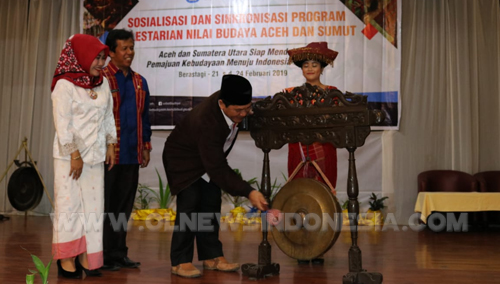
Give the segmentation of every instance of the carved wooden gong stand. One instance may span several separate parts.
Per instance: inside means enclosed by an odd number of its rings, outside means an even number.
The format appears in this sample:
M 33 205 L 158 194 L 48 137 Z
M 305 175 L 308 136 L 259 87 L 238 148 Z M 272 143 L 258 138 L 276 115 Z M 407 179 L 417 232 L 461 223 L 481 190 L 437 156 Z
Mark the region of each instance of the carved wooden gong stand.
M 349 165 L 347 187 L 347 191 L 349 199 L 348 208 L 350 223 L 352 244 L 348 252 L 349 262 L 349 272 L 343 276 L 343 283 L 382 283 L 382 274 L 375 272 L 368 272 L 362 268 L 362 262 L 361 251 L 357 244 L 358 234 L 358 227 L 359 203 L 357 198 L 359 193 L 354 154 L 356 148 L 364 145 L 366 137 L 370 134 L 370 125 L 376 125 L 383 121 L 383 114 L 377 110 L 367 110 L 367 97 L 346 92 L 345 96 L 340 90 L 323 90 L 305 83 L 303 86 L 295 88 L 290 92 L 281 92 L 258 102 L 254 105 L 254 115 L 249 117 L 249 126 L 252 138 L 255 140 L 256 146 L 264 151 L 261 191 L 268 201 L 271 193 L 271 183 L 269 161 L 269 153 L 271 149 L 279 149 L 286 144 L 299 142 L 308 145 L 314 142 L 330 142 L 337 148 L 346 148 L 349 153 Z M 262 218 L 263 230 L 263 239 L 259 247 L 257 264 L 242 264 L 243 275 L 258 279 L 279 273 L 279 264 L 271 262 L 271 247 L 267 239 L 267 227 L 266 218 Z

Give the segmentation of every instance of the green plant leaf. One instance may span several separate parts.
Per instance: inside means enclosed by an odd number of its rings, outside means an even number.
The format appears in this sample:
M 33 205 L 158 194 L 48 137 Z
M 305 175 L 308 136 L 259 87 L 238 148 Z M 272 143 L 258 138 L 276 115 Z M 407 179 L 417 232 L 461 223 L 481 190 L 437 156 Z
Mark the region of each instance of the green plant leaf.
M 370 209 L 370 210 L 375 211 L 385 208 L 384 201 L 390 197 L 386 197 L 378 198 L 378 196 L 374 193 L 372 193 L 369 199 L 372 201 L 369 201 Z
M 235 168 L 237 169 L 233 169 L 234 172 L 241 178 L 242 178 L 242 175 L 239 169 Z
M 167 183 L 165 187 L 165 198 L 164 207 L 165 209 L 168 208 L 171 200 L 171 192 L 169 184 Z
M 341 207 L 343 208 L 341 209 L 348 209 L 349 200 L 347 200 L 343 202 Z
M 163 182 L 159 173 L 157 169 L 155 168 L 159 182 L 159 190 L 160 200 L 159 204 L 160 208 L 163 208 L 164 194 L 163 186 Z
M 26 284 L 34 284 L 34 282 L 35 274 L 27 274 L 26 277 Z
M 47 284 L 48 283 L 47 278 L 48 280 L 48 276 L 53 259 L 51 257 L 51 259 L 45 268 L 43 272 L 42 274 L 41 272 L 42 281 L 43 279 L 43 284 Z
M 227 191 L 223 189 L 222 195 L 236 208 L 237 207 L 241 207 L 247 200 L 238 196 L 231 196 Z M 253 185 L 255 184 L 258 188 L 259 187 L 256 176 L 253 178 L 249 180 L 245 180 L 248 184 Z M 239 177 L 243 179 L 240 170 L 236 168 L 237 169 L 233 169 L 233 170 Z
M 282 186 L 277 180 L 277 176 L 274 180 L 272 185 L 271 186 L 271 190 L 269 199 L 270 199 L 271 203 L 272 201 L 281 188 Z M 257 178 L 253 178 L 251 181 L 255 179 L 255 181 L 254 183 L 259 191 L 262 192 L 261 189 L 261 183 L 257 181 Z M 281 171 L 282 176 L 286 183 L 287 179 L 287 176 L 282 172 Z
M 276 177 L 271 187 L 271 191 L 270 196 L 269 198 L 271 202 L 272 202 L 276 195 L 278 193 L 281 188 L 281 184 L 278 184 L 277 179 Z
M 31 254 L 33 261 L 35 265 L 35 266 L 39 272 L 40 273 L 41 273 L 45 270 L 45 266 L 41 260 L 35 255 Z
M 136 197 L 134 205 L 134 209 L 138 210 L 141 209 L 149 209 L 151 201 L 158 200 L 159 203 L 159 197 L 158 192 L 155 191 L 147 186 L 142 184 L 138 184 L 137 193 L 137 197 Z M 152 196 L 154 197 L 150 197 L 150 193 Z
M 258 177 L 255 177 L 249 180 L 246 181 L 251 185 L 258 183 L 257 178 Z
M 288 181 L 288 176 L 286 175 L 282 172 L 281 173 L 283 178 L 285 182 Z
M 158 177 L 159 183 L 159 196 L 158 200 L 159 206 L 161 209 L 165 209 L 169 207 L 168 206 L 170 202 L 171 196 L 170 187 L 168 183 L 166 183 L 164 188 L 164 186 L 163 181 L 157 169 L 155 168 Z
M 31 256 L 36 268 L 38 271 L 33 270 L 31 269 L 27 269 L 33 274 L 28 274 L 26 275 L 26 279 L 27 283 L 34 283 L 34 275 L 39 273 L 42 278 L 43 282 L 43 284 L 47 284 L 48 283 L 47 279 L 50 268 L 52 261 L 52 257 L 46 267 L 40 259 L 40 258 L 35 255 L 31 253 L 25 248 L 21 246 L 22 249 L 28 252 Z

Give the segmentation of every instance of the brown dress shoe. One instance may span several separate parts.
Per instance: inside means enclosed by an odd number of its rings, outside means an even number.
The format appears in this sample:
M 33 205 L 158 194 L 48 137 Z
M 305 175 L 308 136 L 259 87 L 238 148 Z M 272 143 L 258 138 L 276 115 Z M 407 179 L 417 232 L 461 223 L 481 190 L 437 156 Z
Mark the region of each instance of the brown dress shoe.
M 209 270 L 217 270 L 225 272 L 231 272 L 239 270 L 240 266 L 238 263 L 230 263 L 223 257 L 219 257 L 209 260 L 204 260 L 203 265 L 204 269 Z
M 189 264 L 191 265 L 182 264 L 172 267 L 172 274 L 187 278 L 192 278 L 201 277 L 201 272 L 190 263 Z M 181 265 L 183 266 L 185 267 L 181 267 Z

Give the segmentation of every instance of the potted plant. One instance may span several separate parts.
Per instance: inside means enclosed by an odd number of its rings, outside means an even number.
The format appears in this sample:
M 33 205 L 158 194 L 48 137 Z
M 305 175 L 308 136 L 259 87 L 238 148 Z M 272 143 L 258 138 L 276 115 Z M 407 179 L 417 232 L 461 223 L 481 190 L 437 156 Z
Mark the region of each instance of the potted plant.
M 157 169 L 155 169 L 157 174 L 159 184 L 159 188 L 158 192 L 157 192 L 149 187 L 142 185 L 138 186 L 138 195 L 136 198 L 136 203 L 140 204 L 140 209 L 136 210 L 133 219 L 136 220 L 160 220 L 175 221 L 176 212 L 169 208 L 170 204 L 172 201 L 172 197 L 168 183 L 164 183 Z M 149 205 L 151 201 L 157 202 L 158 208 L 149 209 Z M 154 195 L 151 197 L 148 195 L 150 194 Z
M 365 223 L 368 225 L 383 225 L 383 216 L 381 211 L 384 207 L 385 209 L 384 201 L 389 198 L 388 197 L 384 197 L 380 198 L 374 193 L 370 196 L 369 206 L 370 205 L 365 216 Z
M 40 259 L 40 258 L 35 255 L 30 253 L 31 256 L 37 270 L 28 269 L 32 273 L 30 274 L 26 274 L 26 283 L 29 284 L 34 284 L 35 274 L 39 274 L 42 279 L 42 284 L 47 284 L 48 282 L 48 276 L 51 264 L 52 264 L 52 258 L 49 262 L 46 267 L 44 264 Z
M 154 191 L 154 190 L 147 186 L 148 185 L 139 184 L 137 190 L 137 195 L 135 200 L 134 209 L 137 210 L 149 209 L 150 205 L 150 203 L 155 199 L 149 195 L 156 193 Z

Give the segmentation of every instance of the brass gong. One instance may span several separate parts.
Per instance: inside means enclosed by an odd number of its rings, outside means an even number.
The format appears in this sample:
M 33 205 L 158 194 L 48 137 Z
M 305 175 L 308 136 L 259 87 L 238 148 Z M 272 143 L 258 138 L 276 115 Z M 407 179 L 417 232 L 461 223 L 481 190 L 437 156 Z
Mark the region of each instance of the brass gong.
M 273 200 L 271 208 L 280 210 L 282 214 L 278 225 L 272 226 L 271 232 L 276 243 L 281 250 L 287 255 L 293 258 L 301 260 L 309 260 L 317 257 L 328 251 L 333 245 L 339 236 L 341 231 L 342 221 L 342 210 L 336 198 L 325 184 L 313 179 L 307 178 L 299 178 L 291 181 L 284 186 L 277 194 Z

